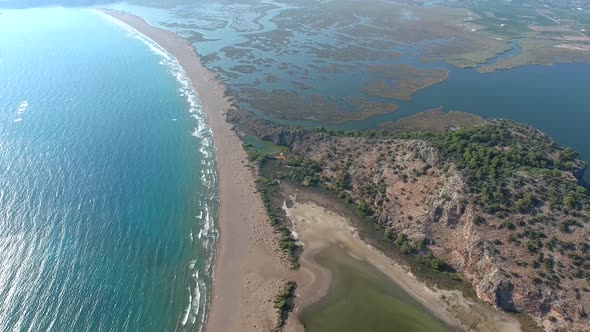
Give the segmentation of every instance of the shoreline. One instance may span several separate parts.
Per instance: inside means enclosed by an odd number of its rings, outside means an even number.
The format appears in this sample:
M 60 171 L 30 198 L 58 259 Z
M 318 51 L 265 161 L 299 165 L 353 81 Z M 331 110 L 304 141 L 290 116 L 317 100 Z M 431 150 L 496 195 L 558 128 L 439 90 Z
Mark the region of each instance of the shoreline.
M 191 81 L 192 86 L 199 98 L 208 125 L 212 131 L 217 162 L 219 202 L 217 224 L 219 233 L 214 260 L 213 284 L 206 316 L 206 322 L 203 328 L 206 332 L 245 331 L 270 331 L 276 327 L 277 317 L 273 302 L 275 297 L 282 289 L 287 277 L 288 270 L 278 249 L 278 239 L 269 221 L 260 196 L 256 193 L 255 176 L 248 167 L 247 155 L 242 146 L 242 142 L 226 121 L 225 113 L 233 105 L 225 95 L 225 86 L 217 80 L 214 74 L 203 66 L 196 52 L 188 42 L 172 32 L 151 26 L 142 18 L 123 12 L 105 9 L 99 9 L 102 13 L 106 14 L 138 31 L 156 43 L 174 57 Z

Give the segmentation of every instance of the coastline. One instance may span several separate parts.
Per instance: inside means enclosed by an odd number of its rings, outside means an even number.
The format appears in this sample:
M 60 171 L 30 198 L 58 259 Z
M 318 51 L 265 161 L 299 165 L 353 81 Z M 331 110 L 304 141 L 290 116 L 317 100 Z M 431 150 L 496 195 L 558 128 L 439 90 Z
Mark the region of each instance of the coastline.
M 276 311 L 273 305 L 274 298 L 280 292 L 288 274 L 288 270 L 278 249 L 278 239 L 269 221 L 260 196 L 256 192 L 255 177 L 252 171 L 247 168 L 247 155 L 242 146 L 241 140 L 226 121 L 225 112 L 231 107 L 231 103 L 225 95 L 225 86 L 216 79 L 214 74 L 202 65 L 196 52 L 188 42 L 171 32 L 151 26 L 141 18 L 127 13 L 102 8 L 100 11 L 129 26 L 157 43 L 178 61 L 199 97 L 208 124 L 212 131 L 216 153 L 219 189 L 219 202 L 217 226 L 220 234 L 215 255 L 213 285 L 206 323 L 204 329 L 209 332 L 242 331 L 269 331 L 275 328 L 277 320 Z

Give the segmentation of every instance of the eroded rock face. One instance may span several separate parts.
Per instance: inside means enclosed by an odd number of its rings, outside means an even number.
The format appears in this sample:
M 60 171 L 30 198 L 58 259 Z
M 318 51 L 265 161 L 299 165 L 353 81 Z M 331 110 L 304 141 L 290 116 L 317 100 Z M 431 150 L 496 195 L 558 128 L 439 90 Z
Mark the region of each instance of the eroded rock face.
M 491 273 L 482 276 L 481 280 L 476 285 L 476 291 L 479 297 L 485 301 L 492 304 L 501 309 L 512 312 L 517 312 L 513 300 L 513 293 L 514 287 L 510 280 L 509 276 L 502 272 L 496 267 Z
M 532 212 L 505 211 L 500 213 L 492 213 L 484 209 L 479 195 L 472 192 L 469 181 L 453 162 L 444 158 L 436 147 L 424 140 L 353 137 L 336 137 L 326 134 L 291 131 L 285 134 L 272 135 L 273 141 L 291 146 L 296 153 L 321 163 L 323 184 L 337 191 L 360 206 L 367 206 L 375 219 L 396 235 L 403 234 L 412 247 L 434 253 L 470 281 L 480 299 L 503 310 L 528 314 L 548 331 L 590 331 L 590 284 L 585 279 L 590 273 L 590 228 L 588 211 L 564 212 L 564 208 L 545 202 L 536 202 Z M 522 171 L 515 174 L 509 190 L 526 192 L 555 191 L 556 181 L 577 181 L 571 174 L 554 174 L 552 180 Z M 562 227 L 563 220 L 571 220 L 571 226 Z M 497 147 L 504 150 L 511 147 Z

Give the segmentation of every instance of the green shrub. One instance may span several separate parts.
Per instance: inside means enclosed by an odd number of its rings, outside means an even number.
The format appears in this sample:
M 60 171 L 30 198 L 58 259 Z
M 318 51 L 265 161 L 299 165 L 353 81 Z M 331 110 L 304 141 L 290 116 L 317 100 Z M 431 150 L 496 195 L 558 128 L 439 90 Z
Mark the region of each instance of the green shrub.
M 297 286 L 294 281 L 288 281 L 286 285 L 284 290 L 279 294 L 277 296 L 274 301 L 274 306 L 277 310 L 277 314 L 278 318 L 277 325 L 278 328 L 282 328 L 284 325 L 287 317 L 289 313 L 293 307 L 293 302 L 294 292 Z
M 398 233 L 396 240 L 395 239 L 395 244 L 401 247 L 401 246 L 407 242 L 407 235 L 400 233 L 399 235 Z
M 414 249 L 410 243 L 406 242 L 402 244 L 400 248 L 400 252 L 407 255 L 412 253 L 414 250 Z
M 445 269 L 447 265 L 443 260 L 435 256 L 431 253 L 429 253 L 430 263 L 430 267 L 438 271 L 441 271 Z

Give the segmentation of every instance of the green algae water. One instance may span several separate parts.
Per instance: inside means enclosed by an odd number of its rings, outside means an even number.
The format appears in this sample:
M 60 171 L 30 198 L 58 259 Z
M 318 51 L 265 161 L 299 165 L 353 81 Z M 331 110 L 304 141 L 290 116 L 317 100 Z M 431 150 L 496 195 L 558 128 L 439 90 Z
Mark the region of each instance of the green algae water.
M 390 280 L 387 276 L 368 264 L 358 261 L 337 248 L 331 248 L 323 251 L 316 256 L 317 262 L 331 271 L 333 278 L 330 288 L 326 296 L 318 302 L 303 310 L 300 318 L 307 332 L 327 332 L 331 331 L 346 332 L 356 332 L 360 331 L 371 332 L 421 332 L 425 331 L 434 332 L 445 332 L 452 331 L 428 312 L 424 308 Z
M 216 237 L 213 220 L 216 210 L 216 176 L 211 133 L 205 124 L 198 98 L 176 60 L 150 40 L 129 28 L 91 10 L 52 8 L 1 12 L 0 22 L 0 331 L 199 331 L 205 319 L 211 280 L 211 260 Z

